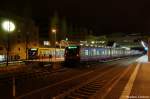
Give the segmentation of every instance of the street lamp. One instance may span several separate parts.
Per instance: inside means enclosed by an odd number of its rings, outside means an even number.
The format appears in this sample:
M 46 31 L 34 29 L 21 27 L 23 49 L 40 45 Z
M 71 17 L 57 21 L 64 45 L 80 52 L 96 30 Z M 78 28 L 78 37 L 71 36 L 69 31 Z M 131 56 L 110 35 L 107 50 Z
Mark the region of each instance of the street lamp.
M 2 22 L 2 28 L 6 31 L 7 35 L 7 55 L 6 64 L 8 67 L 8 63 L 9 51 L 9 34 L 15 30 L 15 25 L 12 21 L 8 20 L 6 20 Z
M 54 35 L 54 39 L 55 45 L 54 43 L 55 49 L 55 62 L 56 60 L 56 29 L 52 29 L 52 33 L 54 33 L 55 37 Z

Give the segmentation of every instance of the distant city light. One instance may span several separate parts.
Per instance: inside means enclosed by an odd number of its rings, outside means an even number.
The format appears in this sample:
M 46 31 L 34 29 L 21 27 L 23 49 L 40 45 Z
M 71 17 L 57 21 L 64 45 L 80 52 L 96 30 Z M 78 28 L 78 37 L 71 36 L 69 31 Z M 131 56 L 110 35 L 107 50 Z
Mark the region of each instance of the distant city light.
M 15 30 L 15 26 L 14 23 L 8 20 L 6 22 L 5 20 L 2 24 L 3 29 L 8 32 L 11 32 Z
M 56 29 L 52 29 L 52 33 L 56 33 Z

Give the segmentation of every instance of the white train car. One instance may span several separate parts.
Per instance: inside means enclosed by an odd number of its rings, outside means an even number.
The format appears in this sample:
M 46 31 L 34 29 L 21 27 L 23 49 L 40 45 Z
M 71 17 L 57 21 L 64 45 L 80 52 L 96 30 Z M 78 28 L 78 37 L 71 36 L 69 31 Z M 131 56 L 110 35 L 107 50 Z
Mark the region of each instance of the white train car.
M 65 62 L 76 61 L 74 62 L 90 61 L 100 61 L 105 60 L 122 57 L 128 56 L 132 55 L 141 54 L 139 51 L 133 50 L 127 50 L 123 48 L 118 48 L 102 47 L 83 47 L 76 45 L 72 45 L 65 48 Z

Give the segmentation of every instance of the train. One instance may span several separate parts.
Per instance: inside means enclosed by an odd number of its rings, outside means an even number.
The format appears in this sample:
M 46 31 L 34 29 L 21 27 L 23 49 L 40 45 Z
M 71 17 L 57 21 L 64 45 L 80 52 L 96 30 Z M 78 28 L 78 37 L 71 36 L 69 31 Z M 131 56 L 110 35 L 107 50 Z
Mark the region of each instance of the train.
M 31 48 L 29 49 L 28 50 L 28 58 L 29 60 L 40 59 L 47 59 L 51 57 L 49 56 L 55 57 L 56 56 L 58 58 L 63 58 L 64 56 L 64 48 L 55 48 L 57 49 L 53 48 Z
M 83 46 L 85 47 L 78 45 L 71 45 L 65 48 L 65 50 L 64 57 L 65 63 L 73 62 L 77 63 L 81 62 L 94 61 L 104 61 L 112 59 L 125 57 L 130 56 L 142 54 L 143 53 L 137 50 L 133 50 L 122 48 L 105 47 L 89 47 Z

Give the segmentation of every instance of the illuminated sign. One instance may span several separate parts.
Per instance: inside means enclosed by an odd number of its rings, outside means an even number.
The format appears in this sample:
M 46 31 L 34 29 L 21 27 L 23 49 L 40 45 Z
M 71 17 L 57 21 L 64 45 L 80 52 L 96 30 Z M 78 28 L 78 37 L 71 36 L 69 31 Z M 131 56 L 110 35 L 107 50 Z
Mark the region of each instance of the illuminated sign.
M 78 47 L 76 46 L 70 46 L 67 48 L 72 49 L 76 49 Z
M 36 51 L 38 49 L 36 48 L 31 48 L 31 51 Z

